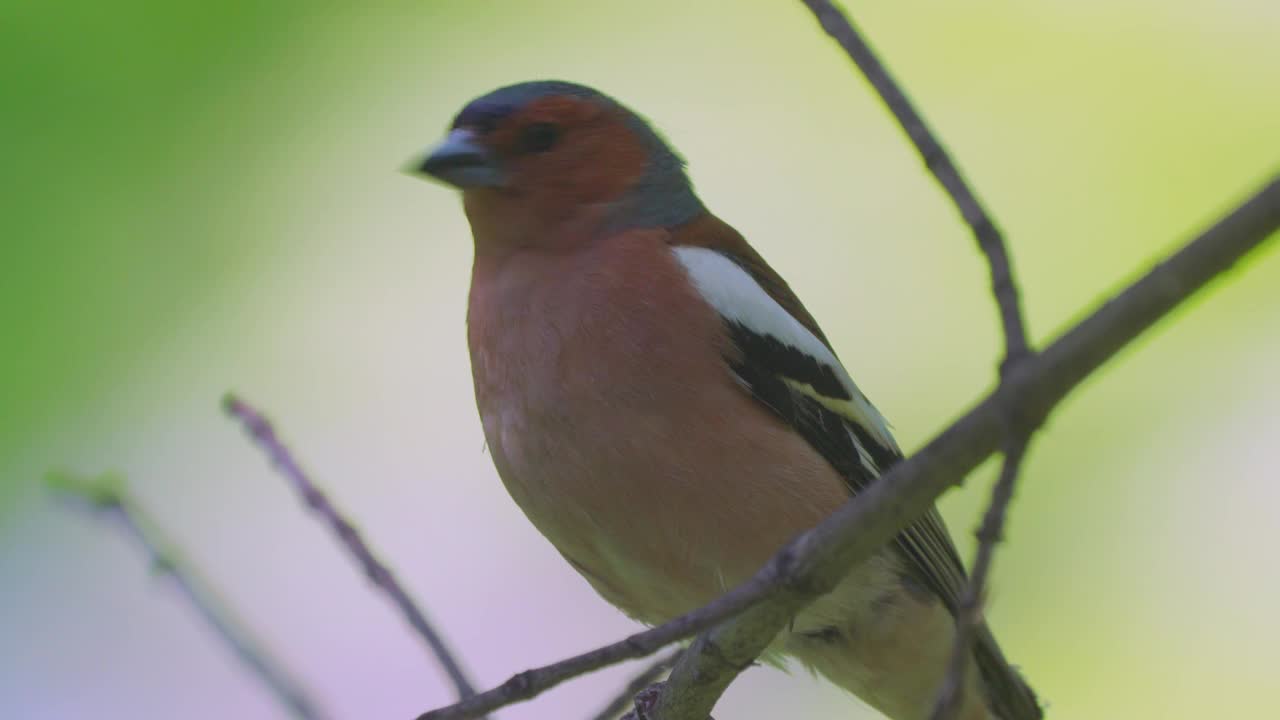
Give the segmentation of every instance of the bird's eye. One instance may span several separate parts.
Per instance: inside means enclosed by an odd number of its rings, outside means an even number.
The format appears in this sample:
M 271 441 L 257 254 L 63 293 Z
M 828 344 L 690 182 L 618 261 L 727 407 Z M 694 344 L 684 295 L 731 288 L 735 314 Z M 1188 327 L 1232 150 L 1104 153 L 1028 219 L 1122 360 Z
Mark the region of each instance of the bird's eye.
M 522 131 L 520 137 L 520 146 L 523 151 L 533 153 L 539 153 L 548 151 L 555 145 L 560 136 L 560 129 L 552 123 L 538 122 L 526 126 Z

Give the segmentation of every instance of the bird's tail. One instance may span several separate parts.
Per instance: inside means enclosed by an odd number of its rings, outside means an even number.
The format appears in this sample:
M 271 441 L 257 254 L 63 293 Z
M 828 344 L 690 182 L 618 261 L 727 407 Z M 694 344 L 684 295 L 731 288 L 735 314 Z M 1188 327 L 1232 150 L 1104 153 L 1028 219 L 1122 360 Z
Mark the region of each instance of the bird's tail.
M 1042 720 L 1043 712 L 1034 692 L 1015 669 L 1007 662 L 989 629 L 983 624 L 978 630 L 974 646 L 974 659 L 985 689 L 991 710 L 1002 720 Z

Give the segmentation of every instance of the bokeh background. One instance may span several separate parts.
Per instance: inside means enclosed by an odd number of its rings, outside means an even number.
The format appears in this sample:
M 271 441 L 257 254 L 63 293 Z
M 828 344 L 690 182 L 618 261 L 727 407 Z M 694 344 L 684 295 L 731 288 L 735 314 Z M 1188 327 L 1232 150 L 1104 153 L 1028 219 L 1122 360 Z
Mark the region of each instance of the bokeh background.
M 704 200 L 743 231 L 797 287 L 863 385 L 914 449 L 992 384 L 1000 344 L 983 264 L 963 227 L 874 96 L 798 2 L 771 0 L 604 2 L 6 2 L 0 11 L 3 258 L 0 276 L 0 716 L 8 718 L 283 718 L 283 713 L 113 524 L 53 502 L 38 481 L 46 469 L 118 470 L 258 632 L 338 718 L 407 718 L 448 700 L 448 687 L 417 641 L 216 405 L 233 388 L 259 404 L 443 626 L 482 686 L 635 629 L 595 596 L 518 514 L 485 457 L 471 395 L 463 322 L 470 254 L 468 230 L 454 194 L 397 172 L 407 159 L 435 140 L 465 100 L 509 81 L 557 76 L 600 86 L 650 115 L 687 155 Z M 1004 644 L 1059 719 L 1260 717 L 1271 713 L 1280 649 L 1280 581 L 1273 569 L 1280 540 L 1280 251 L 1254 257 L 1124 353 L 1068 401 L 1035 444 L 997 566 L 991 615 Z M 1247 192 L 1280 162 L 1280 4 L 1266 0 L 881 1 L 851 3 L 856 16 L 949 145 L 1009 233 L 1034 338 L 1045 341 Z M 806 675 L 754 669 L 731 688 L 718 717 L 875 717 L 853 700 Z M 584 718 L 622 682 L 617 668 L 500 713 L 503 718 Z M 942 503 L 967 557 L 992 465 Z

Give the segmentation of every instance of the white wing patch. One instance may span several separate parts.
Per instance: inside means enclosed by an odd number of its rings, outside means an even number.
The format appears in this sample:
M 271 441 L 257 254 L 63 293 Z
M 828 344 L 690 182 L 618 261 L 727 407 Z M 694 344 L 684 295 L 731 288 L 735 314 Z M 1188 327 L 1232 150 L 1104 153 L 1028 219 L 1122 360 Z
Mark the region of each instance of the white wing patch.
M 814 399 L 828 409 L 860 425 L 884 446 L 900 452 L 884 418 L 859 390 L 845 369 L 824 343 L 766 292 L 746 270 L 721 253 L 704 247 L 676 246 L 673 252 L 704 299 L 723 317 L 746 327 L 756 334 L 769 336 L 803 353 L 831 369 L 851 399 L 834 398 L 821 394 L 810 384 L 789 378 L 783 378 L 794 390 Z

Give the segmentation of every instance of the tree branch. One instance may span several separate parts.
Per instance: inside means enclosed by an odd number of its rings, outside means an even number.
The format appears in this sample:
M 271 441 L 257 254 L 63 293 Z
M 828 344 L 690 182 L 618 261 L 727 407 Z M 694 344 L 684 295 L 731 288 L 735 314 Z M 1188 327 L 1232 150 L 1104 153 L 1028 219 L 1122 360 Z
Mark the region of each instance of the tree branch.
M 46 475 L 46 484 L 56 492 L 66 497 L 87 503 L 91 510 L 116 516 L 125 530 L 145 551 L 150 558 L 154 571 L 168 576 L 191 604 L 252 672 L 263 682 L 294 717 L 300 720 L 320 720 L 326 716 L 303 688 L 255 638 L 247 626 L 222 599 L 191 563 L 185 561 L 147 510 L 130 495 L 120 477 L 108 474 L 91 479 L 55 472 Z
M 1013 497 L 1017 476 L 1030 441 L 1030 432 L 1011 433 L 999 477 L 992 491 L 992 496 L 977 535 L 979 544 L 970 579 L 957 609 L 955 638 L 948 669 L 941 686 L 931 720 L 953 720 L 962 709 L 966 670 L 970 663 L 976 631 L 983 623 L 983 594 L 993 559 L 995 546 L 1002 538 L 1007 509 Z
M 973 233 L 990 266 L 993 293 L 998 304 L 1006 342 L 1005 360 L 1000 364 L 1002 376 L 1029 351 L 1017 289 L 1013 279 L 1010 260 L 1000 231 L 934 134 L 848 17 L 827 0 L 803 0 L 823 28 L 844 50 L 865 76 L 902 127 L 922 157 L 926 166 L 948 194 Z
M 1000 231 L 947 152 L 851 20 L 828 0 L 803 0 L 825 31 L 841 46 L 881 97 L 919 152 L 931 172 L 950 197 L 972 231 L 990 269 L 992 293 L 997 304 L 1005 342 L 1005 356 L 998 369 L 1002 379 L 1033 353 L 1028 343 L 1019 294 L 1008 250 Z M 981 604 L 989 568 L 1008 506 L 1013 496 L 1020 464 L 1034 427 L 1017 427 L 1016 419 L 1010 417 L 1004 465 L 978 536 L 977 558 L 958 611 L 955 645 L 933 720 L 951 720 L 961 707 L 964 678 L 977 626 L 981 624 Z
M 472 718 L 538 694 L 573 677 L 625 660 L 642 656 L 734 617 L 697 642 L 678 662 L 671 683 L 683 677 L 679 694 L 685 701 L 681 712 L 663 718 L 703 720 L 732 677 L 727 672 L 752 662 L 793 615 L 814 598 L 832 589 L 850 568 L 863 561 L 929 508 L 942 491 L 956 484 L 1000 447 L 1008 417 L 1018 417 L 1026 426 L 1036 426 L 1071 391 L 1115 354 L 1183 301 L 1257 247 L 1280 226 L 1280 176 L 1276 176 L 1239 207 L 1103 305 L 1044 350 L 1013 367 L 999 387 L 919 451 L 896 466 L 817 527 L 793 540 L 753 577 L 710 604 L 653 629 L 569 659 L 515 675 L 504 684 L 456 704 L 420 715 L 420 720 Z M 713 671 L 695 683 L 691 677 L 698 657 L 718 655 L 725 670 Z
M 370 581 L 392 599 L 407 621 L 432 651 L 454 686 L 459 699 L 465 699 L 474 695 L 475 691 L 465 672 L 444 639 L 385 564 L 376 557 L 353 524 L 344 517 L 301 467 L 277 435 L 268 420 L 250 405 L 229 393 L 223 400 L 224 411 L 241 423 L 246 433 L 263 451 L 276 469 L 290 482 L 309 508 L 322 518 L 351 553 Z

